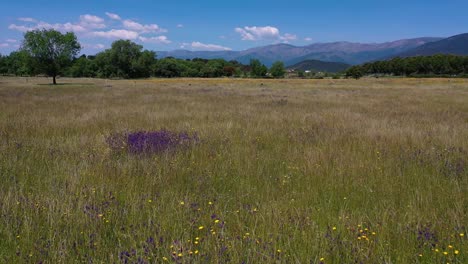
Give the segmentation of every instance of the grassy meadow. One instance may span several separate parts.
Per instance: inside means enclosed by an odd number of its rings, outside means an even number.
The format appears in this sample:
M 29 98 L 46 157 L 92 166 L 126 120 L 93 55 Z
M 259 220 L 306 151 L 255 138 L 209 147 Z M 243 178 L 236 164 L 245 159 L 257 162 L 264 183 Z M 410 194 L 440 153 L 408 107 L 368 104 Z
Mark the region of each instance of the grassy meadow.
M 59 79 L 57 86 L 46 85 L 51 81 L 44 78 L 4 78 L 0 79 L 0 263 L 468 263 L 468 79 L 276 80 L 221 79 L 159 79 L 139 80 Z M 161 131 L 186 132 L 200 139 L 186 147 L 152 154 L 135 154 L 111 149 L 106 141 L 111 134 L 141 131 Z

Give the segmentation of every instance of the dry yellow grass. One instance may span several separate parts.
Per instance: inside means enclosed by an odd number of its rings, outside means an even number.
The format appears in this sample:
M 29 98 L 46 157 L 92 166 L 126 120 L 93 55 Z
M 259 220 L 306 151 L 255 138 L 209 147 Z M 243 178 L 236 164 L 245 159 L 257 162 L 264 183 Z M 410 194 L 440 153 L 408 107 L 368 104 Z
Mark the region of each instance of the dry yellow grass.
M 0 78 L 0 214 L 0 261 L 10 263 L 68 263 L 81 262 L 106 263 L 158 263 L 163 262 L 194 263 L 321 263 L 466 263 L 467 259 L 468 110 L 468 79 L 282 80 L 220 79 L 157 79 L 139 80 L 59 79 L 60 86 L 49 86 L 47 79 L 29 78 Z M 197 132 L 201 142 L 188 149 L 149 156 L 139 156 L 113 153 L 105 141 L 112 132 L 162 130 Z

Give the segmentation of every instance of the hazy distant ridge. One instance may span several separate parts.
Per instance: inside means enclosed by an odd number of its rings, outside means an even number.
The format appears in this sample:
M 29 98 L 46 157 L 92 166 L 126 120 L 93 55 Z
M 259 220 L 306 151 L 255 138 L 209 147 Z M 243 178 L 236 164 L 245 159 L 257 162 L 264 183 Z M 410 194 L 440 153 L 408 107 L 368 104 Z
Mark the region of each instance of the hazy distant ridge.
M 340 62 L 348 64 L 357 64 L 392 56 L 415 48 L 428 43 L 440 40 L 442 38 L 415 38 L 383 43 L 358 43 L 346 42 L 316 43 L 305 46 L 296 46 L 288 44 L 279 44 L 257 47 L 241 51 L 191 51 L 185 50 L 163 51 L 157 52 L 159 58 L 170 57 L 185 59 L 202 58 L 209 59 L 220 58 L 228 60 L 236 60 L 242 63 L 249 63 L 250 59 L 255 58 L 260 60 L 269 67 L 275 61 L 282 61 L 287 65 L 292 65 L 305 60 L 318 60 L 332 62 Z

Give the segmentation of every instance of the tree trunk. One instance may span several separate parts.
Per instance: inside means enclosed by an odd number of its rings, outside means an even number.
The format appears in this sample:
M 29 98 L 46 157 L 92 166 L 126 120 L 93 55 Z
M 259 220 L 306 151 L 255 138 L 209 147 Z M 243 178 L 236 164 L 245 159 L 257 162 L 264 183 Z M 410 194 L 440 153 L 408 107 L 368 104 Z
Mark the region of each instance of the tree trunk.
M 56 82 L 56 77 L 54 74 L 53 79 L 53 85 L 54 85 L 58 84 Z

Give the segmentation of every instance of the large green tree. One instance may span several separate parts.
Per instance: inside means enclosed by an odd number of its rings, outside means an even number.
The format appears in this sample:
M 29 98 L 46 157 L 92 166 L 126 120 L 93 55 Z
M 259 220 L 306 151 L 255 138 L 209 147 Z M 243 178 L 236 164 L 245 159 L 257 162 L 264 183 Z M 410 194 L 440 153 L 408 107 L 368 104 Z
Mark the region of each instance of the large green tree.
M 144 50 L 142 46 L 135 43 L 129 40 L 119 40 L 114 42 L 110 48 L 96 55 L 96 64 L 98 68 L 98 76 L 103 77 L 137 78 L 149 77 L 156 62 L 156 53 L 152 51 Z
M 60 32 L 52 29 L 48 30 L 44 29 L 42 30 L 36 30 L 25 33 L 22 48 L 22 50 L 26 52 L 35 60 L 38 71 L 52 77 L 54 86 L 56 83 L 56 76 L 62 73 L 65 68 L 71 64 L 74 57 L 78 54 L 81 49 L 80 45 L 75 34 L 71 32 L 63 34 Z
M 276 78 L 283 78 L 286 72 L 285 71 L 284 63 L 280 61 L 277 61 L 271 66 L 270 71 L 271 75 Z
M 251 59 L 250 62 L 251 72 L 251 76 L 254 77 L 262 77 L 266 76 L 267 72 L 268 72 L 268 68 L 264 65 L 257 59 Z

